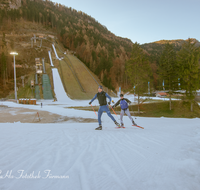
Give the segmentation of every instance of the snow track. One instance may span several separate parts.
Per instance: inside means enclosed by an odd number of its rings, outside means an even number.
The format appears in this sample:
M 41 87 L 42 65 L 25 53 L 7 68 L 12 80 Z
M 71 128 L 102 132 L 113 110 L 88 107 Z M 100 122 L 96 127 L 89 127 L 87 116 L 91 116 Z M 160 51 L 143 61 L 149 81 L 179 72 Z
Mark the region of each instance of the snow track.
M 28 189 L 33 190 L 37 189 L 62 190 L 67 189 L 82 190 L 162 190 L 199 190 L 200 184 L 200 153 L 199 149 L 200 143 L 200 130 L 198 125 L 199 119 L 138 118 L 137 122 L 146 128 L 144 129 L 130 126 L 125 129 L 115 129 L 113 123 L 105 116 L 102 131 L 95 131 L 96 123 L 76 124 L 78 123 L 50 124 L 23 124 L 21 123 L 9 124 L 10 123 L 0 124 L 0 146 L 1 150 L 0 155 L 0 168 L 1 172 L 0 177 L 4 175 L 5 179 L 0 179 L 0 190 Z M 36 177 L 40 171 L 40 179 L 15 178 L 19 176 L 18 170 L 24 170 L 24 174 L 30 175 L 33 171 Z M 46 170 L 49 170 L 52 176 L 69 176 L 69 178 L 63 179 L 43 179 L 47 176 Z M 12 171 L 13 178 L 5 177 L 7 171 Z M 125 122 L 128 126 L 130 122 L 128 117 L 125 117 Z

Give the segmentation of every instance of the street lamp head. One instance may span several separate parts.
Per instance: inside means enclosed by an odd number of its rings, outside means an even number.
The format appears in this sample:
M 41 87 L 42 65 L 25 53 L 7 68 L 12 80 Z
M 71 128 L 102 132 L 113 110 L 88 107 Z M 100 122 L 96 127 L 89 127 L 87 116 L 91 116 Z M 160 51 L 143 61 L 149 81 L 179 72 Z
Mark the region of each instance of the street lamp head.
M 15 96 L 15 100 L 17 100 L 17 91 L 16 88 L 17 90 L 16 83 L 16 74 L 15 61 L 15 55 L 19 55 L 18 54 L 17 52 L 12 52 L 9 54 L 13 55 L 14 63 L 14 84 Z
M 14 55 L 18 55 L 18 53 L 16 52 L 12 52 L 9 54 Z

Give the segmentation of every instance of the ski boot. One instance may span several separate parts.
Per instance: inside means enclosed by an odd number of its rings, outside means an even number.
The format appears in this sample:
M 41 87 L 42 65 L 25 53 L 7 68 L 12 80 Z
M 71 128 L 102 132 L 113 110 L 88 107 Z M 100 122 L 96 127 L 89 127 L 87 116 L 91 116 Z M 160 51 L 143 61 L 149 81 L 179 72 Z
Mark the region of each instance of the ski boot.
M 125 128 L 123 123 L 122 122 L 120 128 Z
M 100 126 L 94 129 L 96 130 L 102 130 L 102 125 L 99 125 Z
M 137 124 L 133 121 L 135 120 L 132 120 L 132 124 L 135 126 L 137 126 Z
M 119 127 L 120 129 L 120 125 L 116 120 L 115 122 L 115 126 L 116 124 L 118 128 Z

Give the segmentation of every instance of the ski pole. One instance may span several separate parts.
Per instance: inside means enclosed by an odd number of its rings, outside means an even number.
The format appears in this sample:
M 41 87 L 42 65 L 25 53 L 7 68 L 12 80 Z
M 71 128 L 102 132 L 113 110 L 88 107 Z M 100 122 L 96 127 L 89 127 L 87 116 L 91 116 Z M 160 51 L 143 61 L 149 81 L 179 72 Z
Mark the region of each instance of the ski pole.
M 94 109 L 91 103 L 92 108 L 98 118 L 97 114 Z
M 110 106 L 114 113 L 117 117 L 119 119 L 116 113 L 112 107 L 111 104 Z
M 134 114 L 134 112 L 130 104 L 131 111 L 133 112 L 133 116 L 136 120 L 137 119 Z

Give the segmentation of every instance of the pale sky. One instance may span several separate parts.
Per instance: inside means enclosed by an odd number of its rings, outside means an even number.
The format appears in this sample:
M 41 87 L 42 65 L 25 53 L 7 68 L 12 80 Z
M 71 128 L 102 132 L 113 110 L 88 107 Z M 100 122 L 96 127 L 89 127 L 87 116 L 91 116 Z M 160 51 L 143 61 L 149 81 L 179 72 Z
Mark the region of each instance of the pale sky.
M 182 39 L 195 38 L 200 41 L 200 0 L 103 0 L 99 1 L 91 0 L 51 0 L 53 1 L 74 9 L 81 11 L 94 18 L 100 23 L 117 36 L 128 38 L 133 42 L 137 42 L 141 44 L 148 43 L 160 40 L 169 40 Z

